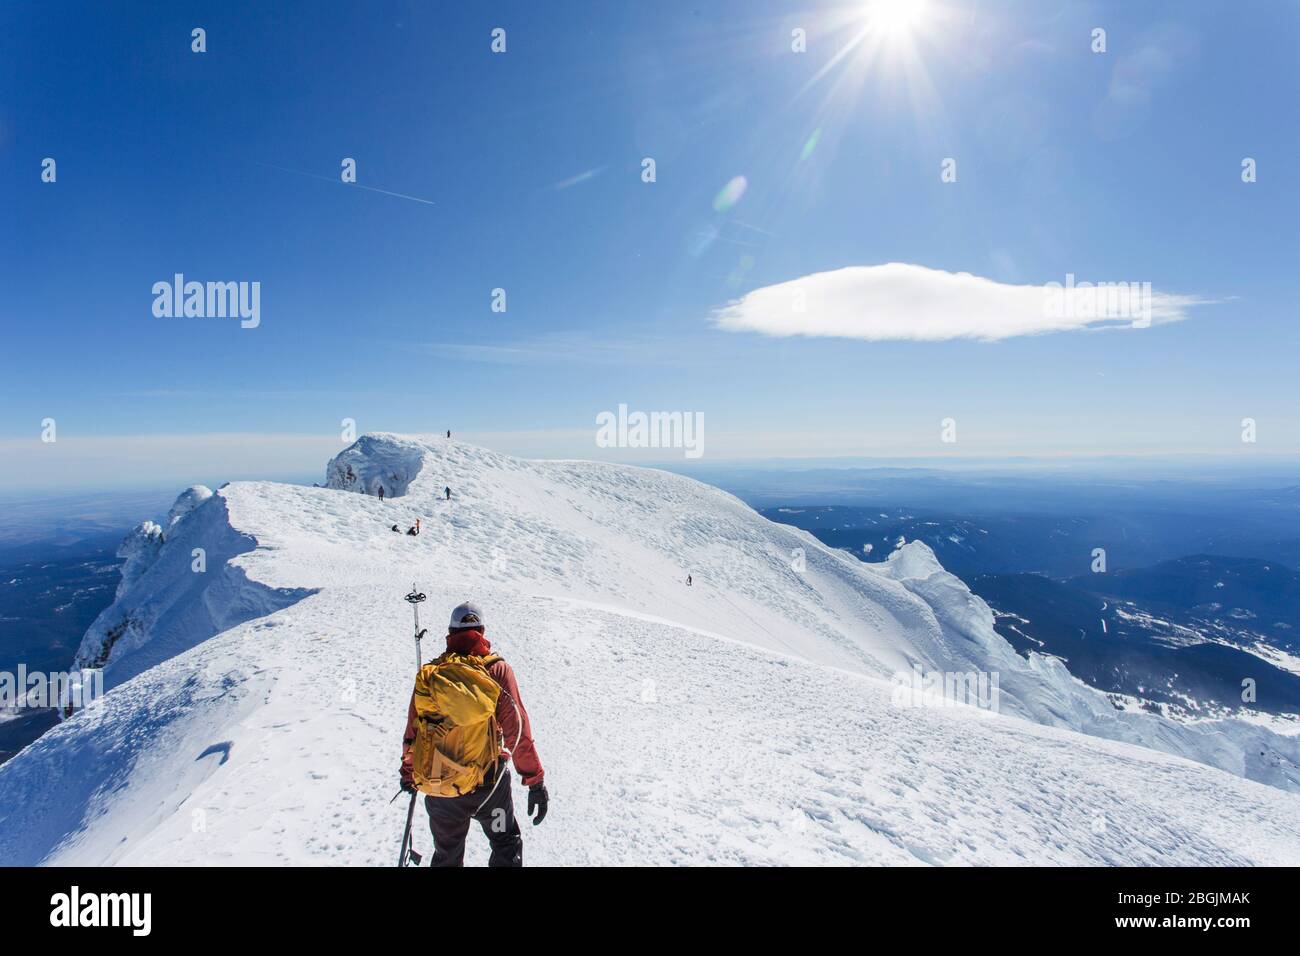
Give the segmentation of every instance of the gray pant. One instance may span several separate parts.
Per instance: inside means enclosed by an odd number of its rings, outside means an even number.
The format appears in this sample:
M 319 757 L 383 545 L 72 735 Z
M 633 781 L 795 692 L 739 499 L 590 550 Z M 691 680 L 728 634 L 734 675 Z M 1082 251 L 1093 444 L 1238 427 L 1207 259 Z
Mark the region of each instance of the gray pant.
M 430 865 L 436 867 L 452 867 L 463 866 L 465 844 L 471 821 L 478 821 L 491 845 L 490 867 L 522 867 L 522 836 L 514 814 L 510 774 L 503 760 L 493 775 L 474 791 L 457 797 L 425 797 L 425 804 L 436 849 Z

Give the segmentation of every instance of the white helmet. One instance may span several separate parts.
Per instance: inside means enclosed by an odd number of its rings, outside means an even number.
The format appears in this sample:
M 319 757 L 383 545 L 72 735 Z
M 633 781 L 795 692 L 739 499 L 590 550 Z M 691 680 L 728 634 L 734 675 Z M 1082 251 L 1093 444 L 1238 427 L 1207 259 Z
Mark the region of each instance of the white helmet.
M 459 605 L 452 611 L 449 625 L 450 629 L 473 627 L 481 630 L 485 629 L 485 623 L 483 615 L 477 603 L 467 601 Z

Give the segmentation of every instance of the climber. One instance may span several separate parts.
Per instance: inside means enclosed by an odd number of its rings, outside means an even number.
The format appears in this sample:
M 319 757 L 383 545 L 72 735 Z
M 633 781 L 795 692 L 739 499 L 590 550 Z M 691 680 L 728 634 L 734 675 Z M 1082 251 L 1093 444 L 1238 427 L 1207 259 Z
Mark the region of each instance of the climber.
M 421 519 L 417 517 L 415 525 L 407 530 L 406 534 L 412 536 L 419 536 Z
M 450 500 L 451 495 L 451 491 L 449 486 L 444 488 L 445 496 L 445 500 Z
M 468 601 L 453 609 L 446 639 L 446 652 L 419 670 L 404 731 L 400 779 L 403 792 L 423 792 L 435 847 L 432 867 L 461 867 L 470 821 L 479 821 L 491 847 L 489 867 L 522 867 L 522 836 L 515 816 L 507 757 L 528 789 L 527 812 L 536 827 L 546 816 L 549 800 L 529 721 L 511 665 L 491 651 L 481 610 Z

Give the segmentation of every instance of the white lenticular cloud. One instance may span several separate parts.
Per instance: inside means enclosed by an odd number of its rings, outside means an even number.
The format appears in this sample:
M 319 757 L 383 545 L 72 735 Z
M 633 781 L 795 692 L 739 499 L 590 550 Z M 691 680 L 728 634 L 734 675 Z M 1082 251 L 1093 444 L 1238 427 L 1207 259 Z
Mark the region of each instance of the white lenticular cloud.
M 992 340 L 1053 332 L 1122 327 L 1136 328 L 1183 320 L 1189 307 L 1211 301 L 1193 296 L 1153 292 L 1149 282 L 1125 281 L 1086 282 L 1072 275 L 1041 285 L 1012 285 L 965 273 L 953 273 L 912 264 L 892 263 L 879 265 L 847 267 L 757 289 L 715 311 L 714 325 L 727 331 L 749 331 L 777 337 L 801 336 L 850 338 L 875 341 L 892 340 L 936 341 L 961 338 Z

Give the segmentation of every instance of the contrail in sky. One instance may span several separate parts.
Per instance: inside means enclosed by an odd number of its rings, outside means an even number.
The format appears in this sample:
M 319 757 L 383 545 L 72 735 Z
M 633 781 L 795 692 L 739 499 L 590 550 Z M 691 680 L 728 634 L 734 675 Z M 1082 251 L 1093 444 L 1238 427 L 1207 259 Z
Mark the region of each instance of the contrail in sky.
M 399 193 L 357 183 L 344 183 L 339 179 L 314 173 L 266 163 L 256 163 L 265 167 L 338 184 L 417 202 L 429 205 L 437 205 L 434 201 L 429 200 L 419 197 Z

